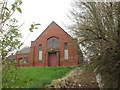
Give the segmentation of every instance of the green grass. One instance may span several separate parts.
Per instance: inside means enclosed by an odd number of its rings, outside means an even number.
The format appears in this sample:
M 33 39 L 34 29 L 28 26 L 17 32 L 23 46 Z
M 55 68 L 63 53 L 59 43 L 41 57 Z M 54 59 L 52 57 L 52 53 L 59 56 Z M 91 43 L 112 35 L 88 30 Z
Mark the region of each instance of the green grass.
M 15 87 L 24 88 L 42 88 L 46 85 L 51 83 L 52 80 L 57 79 L 63 77 L 66 73 L 75 68 L 76 67 L 21 67 L 19 70 L 19 71 L 14 70 L 14 73 L 18 73 L 17 79 L 9 83 L 8 82 L 8 87 L 12 87 L 17 88 Z

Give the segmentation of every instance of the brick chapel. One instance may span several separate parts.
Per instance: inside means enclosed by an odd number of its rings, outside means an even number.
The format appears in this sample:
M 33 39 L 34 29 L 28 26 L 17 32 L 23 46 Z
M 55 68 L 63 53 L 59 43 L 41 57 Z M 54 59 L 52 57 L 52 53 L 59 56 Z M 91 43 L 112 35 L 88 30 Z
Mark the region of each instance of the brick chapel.
M 79 46 L 78 45 L 77 39 L 72 38 L 70 35 L 66 32 L 58 25 L 53 21 L 39 36 L 36 40 L 31 42 L 31 45 L 29 49 L 29 52 L 16 53 L 15 58 L 15 59 L 17 62 L 17 66 L 48 66 L 70 66 L 77 65 L 82 62 L 82 57 L 80 58 L 78 57 L 83 55 L 82 53 L 78 53 Z M 24 61 L 24 63 L 20 63 L 20 61 Z M 78 55 L 80 54 L 81 54 L 82 55 Z

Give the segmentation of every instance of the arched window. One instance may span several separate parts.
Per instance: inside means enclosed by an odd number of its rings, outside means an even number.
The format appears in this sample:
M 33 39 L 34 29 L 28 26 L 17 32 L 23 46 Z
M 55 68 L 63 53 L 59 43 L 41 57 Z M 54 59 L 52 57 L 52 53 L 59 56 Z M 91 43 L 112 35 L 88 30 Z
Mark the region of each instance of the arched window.
M 64 44 L 64 49 L 67 50 L 68 50 L 68 43 L 66 41 Z
M 48 39 L 47 42 L 47 48 L 58 48 L 59 46 L 59 38 L 55 37 L 52 37 Z

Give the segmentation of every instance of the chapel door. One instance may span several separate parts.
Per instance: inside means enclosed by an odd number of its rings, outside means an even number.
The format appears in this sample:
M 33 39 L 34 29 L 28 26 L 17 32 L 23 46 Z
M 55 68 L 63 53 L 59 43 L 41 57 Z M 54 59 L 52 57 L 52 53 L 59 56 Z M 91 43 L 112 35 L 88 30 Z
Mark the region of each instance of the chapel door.
M 57 56 L 56 52 L 52 53 L 49 53 L 48 56 L 48 63 L 49 61 L 48 66 L 58 66 L 57 63 Z

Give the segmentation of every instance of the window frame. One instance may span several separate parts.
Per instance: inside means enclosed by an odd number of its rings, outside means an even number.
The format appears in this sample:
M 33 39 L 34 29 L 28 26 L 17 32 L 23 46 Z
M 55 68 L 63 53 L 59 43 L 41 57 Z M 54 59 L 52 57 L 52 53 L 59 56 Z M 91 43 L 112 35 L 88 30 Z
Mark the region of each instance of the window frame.
M 24 56 L 25 65 L 26 64 L 28 64 L 29 57 L 28 56 Z M 27 58 L 28 59 L 26 59 L 26 58 Z M 26 61 L 27 60 L 27 63 Z
M 68 61 L 69 57 L 69 53 L 68 46 L 68 42 L 65 42 L 64 45 L 64 60 L 67 61 Z
M 42 44 L 39 44 L 39 51 L 42 51 Z
M 68 50 L 68 42 L 65 42 L 64 45 L 64 50 Z
M 60 39 L 57 37 L 54 36 L 47 39 L 47 48 L 59 48 L 60 46 Z
M 42 44 L 39 44 L 39 45 L 38 58 L 41 63 L 42 61 L 42 54 L 43 56 L 42 51 Z

